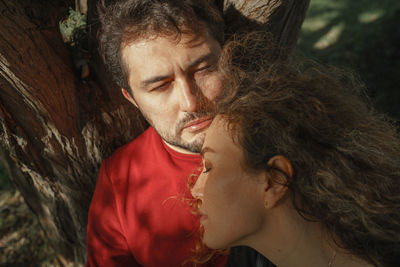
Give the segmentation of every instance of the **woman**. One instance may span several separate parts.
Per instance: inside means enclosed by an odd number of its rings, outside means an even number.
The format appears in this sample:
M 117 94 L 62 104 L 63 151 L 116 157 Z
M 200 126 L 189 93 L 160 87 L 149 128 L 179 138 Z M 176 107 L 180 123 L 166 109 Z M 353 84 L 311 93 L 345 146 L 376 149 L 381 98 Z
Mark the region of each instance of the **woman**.
M 263 67 L 260 63 L 253 71 L 243 70 L 229 62 L 221 67 L 229 85 L 228 92 L 218 104 L 218 115 L 209 128 L 201 154 L 203 158 L 203 170 L 191 190 L 193 195 L 198 201 L 198 210 L 204 230 L 203 242 L 211 249 L 221 249 L 241 245 L 252 247 L 278 266 L 400 266 L 400 146 L 395 127 L 366 104 L 360 84 L 355 79 L 340 71 L 313 66 L 303 69 L 283 64 Z

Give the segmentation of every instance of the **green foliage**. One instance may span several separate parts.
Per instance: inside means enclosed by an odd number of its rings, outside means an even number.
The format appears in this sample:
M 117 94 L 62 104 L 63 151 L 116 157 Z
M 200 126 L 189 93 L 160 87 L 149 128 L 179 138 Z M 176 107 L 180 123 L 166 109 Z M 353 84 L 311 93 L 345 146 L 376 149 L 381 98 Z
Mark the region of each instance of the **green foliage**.
M 341 66 L 355 70 L 365 82 L 370 96 L 377 109 L 400 121 L 400 108 L 398 104 L 400 100 L 400 91 L 398 87 L 400 83 L 400 51 L 398 47 L 400 43 L 400 29 L 397 25 L 400 21 L 400 0 L 384 0 L 380 1 L 364 0 L 353 1 L 349 0 L 311 0 L 310 5 L 298 44 L 298 53 L 325 63 Z
M 79 45 L 79 43 L 82 38 L 82 37 L 86 35 L 86 15 L 74 10 L 70 8 L 69 10 L 69 14 L 68 18 L 64 20 L 59 23 L 59 28 L 63 38 L 64 42 L 69 44 L 72 46 Z

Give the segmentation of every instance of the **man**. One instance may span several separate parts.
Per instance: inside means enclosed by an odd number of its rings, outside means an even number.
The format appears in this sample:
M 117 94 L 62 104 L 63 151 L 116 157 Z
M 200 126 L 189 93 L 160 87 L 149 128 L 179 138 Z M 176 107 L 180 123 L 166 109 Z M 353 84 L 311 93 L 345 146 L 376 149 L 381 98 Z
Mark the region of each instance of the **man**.
M 181 199 L 190 197 L 187 185 L 187 179 L 193 170 L 201 165 L 201 158 L 197 155 L 203 143 L 205 131 L 213 119 L 207 112 L 207 108 L 220 93 L 222 85 L 220 76 L 216 70 L 216 66 L 223 41 L 223 21 L 218 11 L 208 1 L 184 0 L 179 1 L 167 0 L 124 0 L 107 5 L 103 2 L 99 9 L 100 18 L 102 23 L 99 37 L 101 54 L 107 67 L 120 87 L 124 97 L 140 110 L 151 126 L 135 140 L 119 149 L 102 164 L 89 213 L 87 238 L 88 266 L 180 266 L 185 262 L 189 262 L 198 239 L 197 232 L 199 225 L 198 219 L 192 215 L 190 209 Z M 211 266 L 224 266 L 225 257 L 221 257 L 215 261 L 208 264 Z

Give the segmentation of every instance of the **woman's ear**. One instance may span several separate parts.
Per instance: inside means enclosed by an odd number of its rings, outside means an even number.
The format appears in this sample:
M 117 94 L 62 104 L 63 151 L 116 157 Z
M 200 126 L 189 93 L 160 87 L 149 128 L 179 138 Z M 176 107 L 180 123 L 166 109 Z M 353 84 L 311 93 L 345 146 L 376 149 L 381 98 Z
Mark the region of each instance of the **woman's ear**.
M 125 99 L 126 99 L 134 105 L 134 106 L 138 107 L 137 103 L 136 102 L 132 96 L 126 89 L 122 88 L 121 87 L 121 91 Z
M 264 205 L 266 209 L 274 208 L 282 198 L 286 195 L 288 188 L 289 183 L 288 178 L 291 178 L 293 175 L 293 170 L 292 166 L 290 162 L 286 157 L 280 155 L 276 155 L 269 159 L 268 163 L 269 171 L 266 172 L 266 180 L 267 180 L 264 193 Z

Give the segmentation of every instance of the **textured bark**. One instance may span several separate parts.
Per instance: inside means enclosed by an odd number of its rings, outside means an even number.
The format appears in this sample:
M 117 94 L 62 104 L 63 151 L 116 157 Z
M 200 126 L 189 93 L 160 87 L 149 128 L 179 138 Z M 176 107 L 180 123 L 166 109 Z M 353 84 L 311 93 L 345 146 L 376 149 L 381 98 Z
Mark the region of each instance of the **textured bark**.
M 75 0 L 75 9 L 81 13 L 86 14 L 87 12 L 88 7 L 87 6 L 87 0 Z
M 245 32 L 252 30 L 266 31 L 271 33 L 275 43 L 284 52 L 288 54 L 292 53 L 296 45 L 301 26 L 304 20 L 307 9 L 309 5 L 309 0 L 224 0 L 217 0 L 220 9 L 223 10 L 228 33 Z
M 58 22 L 51 28 L 46 27 L 47 34 L 28 18 L 24 7 L 16 1 L 0 1 L 0 109 L 1 141 L 8 152 L 8 162 L 15 165 L 9 169 L 19 169 L 18 175 L 12 175 L 14 182 L 31 208 L 38 217 L 49 239 L 59 254 L 59 258 L 65 263 L 76 261 L 83 264 L 85 257 L 85 237 L 88 207 L 95 184 L 99 162 L 118 146 L 133 138 L 144 130 L 137 112 L 124 101 L 115 87 L 108 85 L 109 91 L 101 89 L 93 82 L 80 83 L 75 77 L 73 68 L 64 45 L 58 33 Z
M 49 18 L 47 14 L 54 14 L 58 7 L 50 5 L 51 1 L 44 1 L 38 6 L 27 1 L 1 0 L 0 6 L 0 140 L 3 146 L 12 179 L 32 210 L 38 217 L 47 236 L 59 255 L 59 259 L 66 265 L 74 263 L 83 264 L 85 260 L 85 238 L 88 208 L 94 188 L 100 162 L 116 148 L 134 138 L 144 130 L 145 124 L 139 113 L 126 102 L 105 73 L 96 53 L 92 52 L 92 79 L 82 82 L 77 78 L 67 51 L 58 32 L 58 21 L 62 18 L 55 16 Z M 296 42 L 299 29 L 309 1 L 246 1 L 218 1 L 225 13 L 231 32 L 256 25 L 272 32 L 280 45 L 293 49 Z M 90 0 L 88 4 L 88 13 L 89 23 L 96 20 L 95 5 L 96 1 Z M 95 48 L 94 40 L 89 38 L 91 50 Z M 94 36 L 95 28 L 88 28 L 90 35 Z

